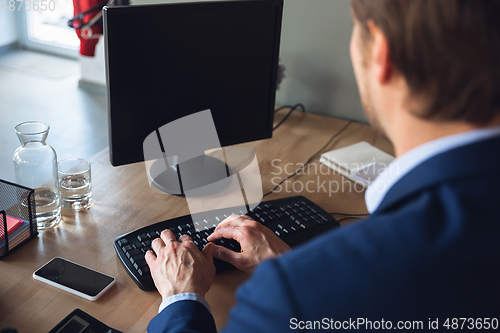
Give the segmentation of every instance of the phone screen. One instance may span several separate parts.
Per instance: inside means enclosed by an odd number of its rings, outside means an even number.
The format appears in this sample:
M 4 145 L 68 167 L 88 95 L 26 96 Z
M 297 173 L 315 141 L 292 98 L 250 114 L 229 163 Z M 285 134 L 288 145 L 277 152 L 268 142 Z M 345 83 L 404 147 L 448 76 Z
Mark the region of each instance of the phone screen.
M 35 275 L 75 290 L 93 297 L 98 295 L 101 291 L 115 280 L 111 277 L 85 267 L 60 258 L 55 258 L 35 272 Z

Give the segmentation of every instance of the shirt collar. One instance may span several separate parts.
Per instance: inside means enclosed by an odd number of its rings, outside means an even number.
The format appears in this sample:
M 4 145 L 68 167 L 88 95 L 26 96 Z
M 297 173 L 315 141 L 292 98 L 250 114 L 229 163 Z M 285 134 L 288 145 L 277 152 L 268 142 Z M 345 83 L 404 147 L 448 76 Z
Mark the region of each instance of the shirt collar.
M 379 206 L 390 189 L 403 177 L 416 167 L 432 157 L 461 146 L 488 139 L 496 136 L 500 136 L 500 126 L 483 128 L 448 136 L 431 141 L 417 147 L 404 154 L 392 162 L 374 181 L 369 187 L 365 194 L 365 200 L 367 208 L 370 214 L 376 211 Z

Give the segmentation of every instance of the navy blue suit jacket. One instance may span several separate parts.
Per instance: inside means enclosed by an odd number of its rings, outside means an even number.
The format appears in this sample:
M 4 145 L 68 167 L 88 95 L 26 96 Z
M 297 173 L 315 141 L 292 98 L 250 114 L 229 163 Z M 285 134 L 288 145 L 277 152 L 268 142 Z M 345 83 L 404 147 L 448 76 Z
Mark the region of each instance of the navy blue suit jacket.
M 500 137 L 460 147 L 431 158 L 411 171 L 391 188 L 375 213 L 367 220 L 331 232 L 277 259 L 264 262 L 255 271 L 252 277 L 237 293 L 237 305 L 232 311 L 224 332 L 282 332 L 297 328 L 307 328 L 307 321 L 317 325 L 333 320 L 351 322 L 360 318 L 373 322 L 390 321 L 393 328 L 401 321 L 422 321 L 424 331 L 429 331 L 429 322 L 438 319 L 439 331 L 446 330 L 443 326 L 447 318 L 500 318 L 500 194 Z M 214 320 L 204 306 L 193 301 L 181 301 L 167 307 L 151 321 L 148 327 L 148 332 L 215 332 Z M 369 325 L 358 329 L 370 329 Z

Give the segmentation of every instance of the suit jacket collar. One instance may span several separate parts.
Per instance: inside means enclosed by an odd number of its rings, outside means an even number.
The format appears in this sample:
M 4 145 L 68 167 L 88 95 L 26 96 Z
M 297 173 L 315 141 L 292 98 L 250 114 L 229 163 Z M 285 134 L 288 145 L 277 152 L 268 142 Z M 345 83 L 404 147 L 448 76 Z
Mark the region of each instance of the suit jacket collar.
M 409 196 L 432 186 L 459 178 L 469 177 L 472 175 L 496 171 L 500 171 L 500 136 L 470 144 L 453 149 L 433 157 L 416 167 L 396 183 L 388 192 L 377 209 L 374 213 L 378 213 L 403 200 Z

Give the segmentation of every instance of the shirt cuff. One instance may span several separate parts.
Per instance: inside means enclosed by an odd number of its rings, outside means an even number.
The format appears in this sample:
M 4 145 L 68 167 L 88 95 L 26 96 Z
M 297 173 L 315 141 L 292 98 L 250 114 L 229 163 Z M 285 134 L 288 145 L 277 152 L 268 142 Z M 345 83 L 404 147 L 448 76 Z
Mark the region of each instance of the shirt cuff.
M 159 307 L 159 309 L 158 313 L 162 312 L 166 307 L 174 303 L 179 301 L 190 300 L 196 301 L 204 305 L 211 314 L 211 310 L 209 305 L 205 298 L 200 295 L 196 293 L 180 293 L 182 294 L 177 294 L 170 296 L 163 300 Z

